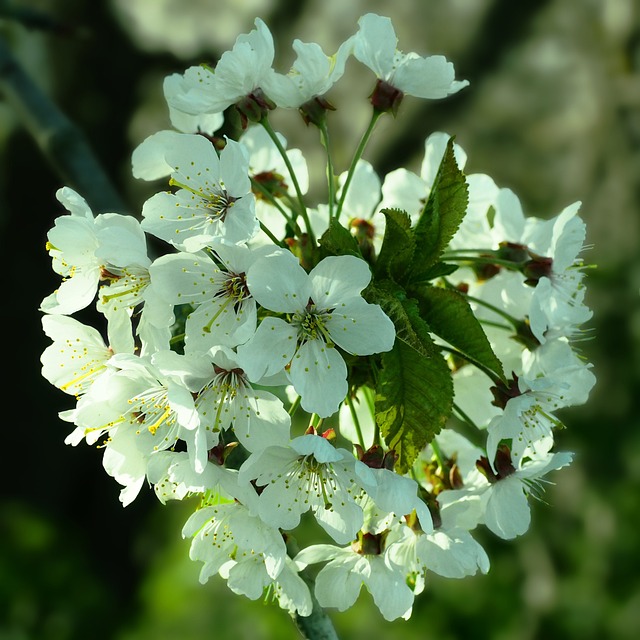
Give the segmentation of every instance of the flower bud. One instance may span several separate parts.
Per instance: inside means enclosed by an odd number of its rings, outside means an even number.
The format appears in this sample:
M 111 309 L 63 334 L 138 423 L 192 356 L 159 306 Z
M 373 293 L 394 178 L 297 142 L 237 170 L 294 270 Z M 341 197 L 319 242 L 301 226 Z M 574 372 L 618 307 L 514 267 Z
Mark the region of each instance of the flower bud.
M 519 264 L 526 262 L 530 256 L 526 246 L 521 244 L 503 241 L 499 244 L 499 248 L 496 253 L 496 254 L 499 259 Z
M 246 129 L 249 122 L 259 123 L 267 116 L 269 111 L 276 108 L 276 104 L 268 98 L 259 87 L 235 104 L 236 109 L 240 115 L 242 128 Z
M 322 128 L 326 123 L 326 112 L 330 110 L 334 111 L 335 107 L 327 100 L 324 97 L 316 96 L 299 107 L 299 112 L 307 125 L 312 124 L 316 125 L 318 128 Z
M 522 268 L 522 273 L 526 276 L 525 284 L 535 287 L 540 279 L 540 278 L 545 277 L 550 278 L 552 273 L 553 259 L 551 258 L 540 256 L 530 251 L 529 252 L 531 259 L 524 264 Z
M 521 395 L 518 384 L 518 376 L 512 372 L 513 377 L 505 383 L 499 381 L 496 385 L 491 387 L 490 389 L 494 397 L 492 404 L 502 409 L 506 407 L 507 402 L 511 399 Z
M 373 242 L 375 229 L 374 225 L 369 221 L 362 218 L 356 218 L 350 221 L 349 225 L 351 233 L 356 239 L 361 253 L 364 259 L 370 264 L 375 264 L 375 250 Z
M 369 97 L 371 103 L 377 112 L 391 112 L 395 117 L 405 93 L 383 80 L 379 79 L 372 93 Z
M 354 552 L 363 555 L 380 555 L 384 549 L 384 543 L 388 532 L 384 532 L 380 534 L 375 534 L 359 532 L 358 534 L 358 538 L 351 543 L 351 546 Z
M 533 351 L 539 347 L 541 343 L 534 335 L 531 329 L 530 323 L 528 319 L 524 319 L 516 325 L 516 334 L 512 338 L 530 351 Z
M 288 187 L 283 176 L 277 172 L 271 171 L 266 171 L 255 174 L 252 178 L 253 182 L 257 183 L 261 186 L 263 190 L 256 188 L 252 189 L 256 199 L 268 200 L 268 199 L 264 192 L 266 192 L 275 198 L 282 197 L 288 193 Z

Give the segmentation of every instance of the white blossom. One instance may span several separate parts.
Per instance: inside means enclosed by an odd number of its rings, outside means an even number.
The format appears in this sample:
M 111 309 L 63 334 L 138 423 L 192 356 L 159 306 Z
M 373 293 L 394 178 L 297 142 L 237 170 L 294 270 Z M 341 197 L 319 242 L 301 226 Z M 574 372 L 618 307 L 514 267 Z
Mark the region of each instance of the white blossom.
M 222 572 L 230 583 L 240 592 L 254 599 L 262 595 L 263 589 L 280 574 L 285 565 L 286 547 L 281 533 L 251 513 L 246 503 L 252 502 L 251 487 L 239 488 L 234 492 L 245 501 L 224 501 L 203 507 L 195 512 L 184 525 L 182 532 L 183 537 L 193 537 L 190 549 L 190 558 L 203 563 L 199 578 L 201 583 L 205 583 L 211 575 Z
M 370 13 L 359 18 L 359 30 L 356 35 L 354 46 L 354 56 L 373 71 L 378 78 L 403 93 L 421 98 L 443 98 L 456 92 L 468 85 L 468 81 L 456 81 L 453 64 L 447 61 L 444 56 L 438 55 L 422 57 L 415 53 L 405 54 L 397 49 L 397 37 L 389 18 Z
M 336 346 L 350 353 L 361 356 L 391 350 L 396 333 L 393 324 L 378 305 L 369 304 L 361 298 L 360 293 L 369 282 L 371 275 L 368 265 L 362 260 L 351 256 L 327 257 L 307 274 L 297 262 L 284 256 L 271 256 L 258 261 L 248 270 L 247 279 L 249 289 L 260 305 L 270 310 L 287 314 L 287 320 L 268 316 L 261 323 L 252 339 L 238 348 L 240 354 L 251 353 L 252 357 L 247 374 L 251 380 L 276 373 L 288 366 L 287 374 L 291 383 L 302 398 L 302 407 L 321 416 L 329 416 L 337 410 L 347 393 L 346 365 Z
M 375 486 L 375 478 L 370 469 L 356 459 L 346 450 L 336 448 L 322 436 L 309 434 L 293 439 L 288 446 L 268 447 L 251 455 L 240 469 L 240 482 L 252 480 L 261 488 L 258 510 L 261 518 L 269 524 L 287 530 L 293 529 L 298 526 L 302 514 L 311 510 L 317 521 L 336 542 L 345 544 L 353 539 L 363 523 L 363 512 L 356 499 L 366 488 Z
M 293 43 L 293 48 L 296 54 L 296 58 L 290 71 L 285 75 L 274 72 L 269 81 L 269 96 L 278 106 L 286 108 L 298 108 L 315 98 L 322 98 L 343 75 L 347 59 L 351 55 L 353 48 L 353 37 L 341 44 L 337 52 L 331 56 L 327 56 L 319 45 L 315 43 L 304 43 L 297 39 Z
M 207 449 L 217 444 L 218 433 L 232 428 L 236 438 L 250 452 L 258 451 L 269 446 L 280 445 L 286 446 L 289 440 L 290 417 L 279 398 L 266 390 L 252 387 L 243 369 L 243 360 L 228 348 L 220 347 L 211 350 L 210 355 L 213 365 L 213 375 L 196 394 L 195 405 L 199 415 L 199 426 L 198 431 L 200 442 L 199 450 L 202 457 L 205 453 L 204 443 Z
M 144 218 L 142 225 L 144 230 L 179 248 L 190 252 L 200 250 L 218 239 L 231 244 L 243 243 L 253 237 L 258 229 L 258 222 L 255 216 L 254 198 L 250 191 L 247 150 L 236 142 L 229 140 L 219 156 L 210 141 L 199 135 L 181 134 L 165 152 L 165 159 L 173 168 L 170 183 L 180 188 L 175 193 L 159 192 L 144 203 L 142 213 Z
M 151 278 L 159 294 L 172 305 L 192 305 L 194 310 L 188 315 L 185 327 L 185 351 L 203 353 L 216 346 L 235 346 L 248 340 L 255 331 L 257 323 L 256 304 L 246 285 L 246 273 L 250 265 L 258 258 L 266 254 L 267 250 L 251 251 L 244 245 L 228 245 L 216 244 L 211 256 L 205 253 L 195 254 L 183 252 L 161 256 L 150 267 Z
M 42 319 L 43 330 L 53 342 L 46 348 L 41 357 L 43 376 L 52 384 L 68 394 L 79 396 L 85 393 L 99 376 L 107 370 L 107 363 L 116 352 L 133 353 L 134 345 L 131 331 L 112 331 L 109 336 L 110 341 L 108 346 L 96 328 L 83 324 L 71 317 L 60 315 L 45 315 Z
M 461 518 L 467 528 L 472 528 L 477 524 L 484 524 L 495 534 L 504 539 L 511 539 L 523 534 L 528 530 L 531 520 L 529 496 L 540 499 L 546 480 L 544 476 L 552 471 L 560 469 L 571 463 L 574 454 L 566 452 L 537 454 L 531 451 L 514 466 L 506 448 L 501 454 L 500 462 L 494 462 L 497 472 L 493 472 L 485 467 L 489 479 L 484 478 L 479 480 L 474 484 L 458 490 L 443 491 L 437 498 L 443 510 L 451 509 L 454 514 L 458 515 L 465 511 Z
M 181 90 L 167 97 L 170 107 L 189 114 L 198 115 L 219 113 L 243 98 L 260 90 L 268 92 L 268 83 L 274 56 L 274 45 L 272 36 L 266 24 L 257 17 L 254 24 L 256 28 L 249 33 L 238 36 L 232 49 L 223 53 L 213 70 L 201 66 L 191 67 L 185 72 Z
M 118 484 L 122 506 L 130 505 L 146 486 L 162 503 L 195 499 L 198 506 L 182 527 L 191 559 L 201 563 L 200 582 L 218 575 L 234 593 L 275 602 L 294 617 L 311 615 L 316 605 L 345 611 L 356 602 L 364 585 L 386 621 L 410 617 L 415 597 L 424 591 L 433 574 L 455 580 L 489 571 L 489 556 L 476 539 L 479 526 L 506 540 L 524 534 L 531 523 L 531 499 L 540 499 L 549 474 L 571 463 L 572 453 L 554 451 L 559 411 L 586 402 L 596 380 L 591 367 L 575 344 L 592 312 L 585 304 L 585 228 L 576 202 L 551 219 L 526 216 L 517 195 L 483 174 L 437 176 L 447 149 L 462 173 L 467 153 L 440 130 L 426 138 L 421 166 L 416 173 L 400 166 L 383 177 L 363 155 L 379 115 L 396 112 L 405 94 L 428 99 L 444 98 L 466 87 L 445 57 L 401 52 L 390 19 L 369 13 L 358 20 L 358 30 L 329 57 L 318 43 L 293 41 L 294 63 L 285 75 L 274 70 L 275 46 L 269 29 L 261 19 L 211 66 L 194 66 L 165 78 L 163 86 L 171 127 L 147 137 L 131 154 L 132 175 L 143 180 L 167 179 L 170 190 L 157 193 L 143 203 L 141 217 L 92 212 L 82 196 L 66 186 L 55 195 L 66 210 L 47 233 L 47 250 L 61 284 L 41 302 L 43 331 L 50 340 L 41 357 L 42 376 L 73 399 L 74 405 L 58 415 L 71 426 L 64 443 L 96 445 L 104 470 Z M 308 202 L 311 181 L 304 153 L 273 128 L 266 117 L 272 108 L 297 109 L 305 121 L 320 128 L 320 143 L 329 154 L 329 95 L 352 55 L 376 74 L 370 122 L 345 172 L 327 156 L 328 202 Z M 241 118 L 238 141 L 217 135 L 228 108 Z M 437 307 L 446 289 L 476 317 Z M 72 316 L 94 302 L 100 323 L 91 327 Z M 388 229 L 384 209 L 404 210 L 408 215 Z M 313 595 L 305 568 L 319 562 Z M 313 534 L 320 534 L 298 553 L 292 550 Z M 426 366 L 442 349 L 442 366 Z M 424 385 L 426 397 L 415 396 L 413 384 Z
M 359 595 L 363 584 L 372 596 L 375 603 L 386 620 L 410 617 L 415 594 L 407 584 L 407 575 L 403 568 L 394 564 L 387 553 L 379 549 L 378 537 L 365 533 L 365 543 L 342 548 L 324 544 L 312 545 L 302 550 L 295 558 L 296 563 L 305 566 L 316 562 L 329 561 L 316 575 L 315 594 L 320 606 L 335 608 L 339 611 L 345 611 L 355 603 Z
M 65 187 L 57 191 L 56 197 L 69 210 L 69 215 L 58 217 L 48 235 L 47 247 L 52 259 L 53 270 L 64 278 L 58 289 L 43 300 L 41 308 L 48 313 L 71 314 L 88 306 L 95 298 L 100 280 L 111 273 L 118 279 L 126 272 L 128 267 L 146 267 L 149 263 L 144 235 L 137 220 L 131 216 L 110 213 L 94 216 L 84 199 L 70 188 Z

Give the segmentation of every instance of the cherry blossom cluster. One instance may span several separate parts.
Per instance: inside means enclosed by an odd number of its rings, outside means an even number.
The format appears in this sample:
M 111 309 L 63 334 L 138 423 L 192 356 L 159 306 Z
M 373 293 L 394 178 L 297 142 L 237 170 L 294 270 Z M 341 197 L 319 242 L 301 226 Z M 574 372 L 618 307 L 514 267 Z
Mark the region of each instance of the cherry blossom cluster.
M 584 302 L 584 226 L 575 203 L 551 219 L 525 216 L 517 196 L 485 175 L 463 175 L 466 155 L 447 133 L 428 136 L 420 174 L 401 168 L 381 177 L 362 154 L 380 116 L 395 117 L 405 96 L 440 100 L 466 87 L 445 57 L 400 52 L 390 19 L 371 14 L 361 17 L 356 32 L 329 57 L 318 44 L 293 41 L 296 60 L 287 74 L 274 70 L 274 43 L 267 25 L 261 20 L 212 66 L 201 65 L 165 78 L 164 90 L 173 128 L 151 135 L 132 153 L 133 176 L 165 185 L 144 203 L 140 216 L 92 212 L 81 195 L 66 186 L 56 196 L 66 210 L 49 230 L 47 248 L 62 284 L 42 302 L 44 332 L 52 340 L 42 356 L 43 377 L 76 400 L 60 417 L 73 425 L 65 442 L 101 446 L 105 471 L 121 486 L 120 501 L 129 505 L 144 487 L 152 487 L 160 502 L 191 499 L 195 508 L 182 533 L 191 540 L 190 557 L 202 563 L 200 582 L 221 575 L 231 590 L 255 600 L 267 594 L 293 615 L 311 615 L 312 596 L 300 573 L 318 563 L 314 594 L 321 606 L 343 611 L 352 606 L 365 585 L 385 619 L 408 618 L 431 573 L 456 579 L 490 570 L 487 554 L 472 534 L 481 525 L 505 540 L 524 534 L 530 523 L 530 499 L 540 497 L 548 473 L 570 464 L 572 454 L 553 450 L 559 410 L 585 402 L 596 379 L 577 347 L 591 314 Z M 346 172 L 334 174 L 328 124 L 333 106 L 327 96 L 349 64 L 360 64 L 372 72 L 372 118 Z M 327 196 L 325 202 L 308 203 L 309 174 L 304 155 L 270 126 L 269 113 L 288 109 L 306 125 L 316 127 L 327 154 Z M 94 304 L 103 323 L 96 327 L 82 324 L 74 315 Z M 242 133 L 236 140 L 217 134 L 229 117 L 238 119 Z M 297 528 L 313 533 L 317 543 L 298 549 Z

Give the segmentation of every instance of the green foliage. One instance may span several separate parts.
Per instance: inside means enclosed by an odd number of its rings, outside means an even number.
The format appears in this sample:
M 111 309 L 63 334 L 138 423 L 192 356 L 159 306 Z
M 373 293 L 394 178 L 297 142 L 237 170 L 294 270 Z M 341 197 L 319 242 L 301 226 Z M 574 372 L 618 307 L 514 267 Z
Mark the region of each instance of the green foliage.
M 423 272 L 421 276 L 425 281 L 429 281 L 448 276 L 455 272 L 459 267 L 458 265 L 444 262 L 435 262 L 427 271 Z
M 453 397 L 453 386 L 449 369 L 431 337 L 427 323 L 422 319 L 416 301 L 406 297 L 403 288 L 387 279 L 377 287 L 369 287 L 367 295 L 378 302 L 394 323 L 396 330 L 396 341 L 392 351 L 382 355 L 382 368 L 377 385 L 375 403 L 376 421 L 388 446 L 398 454 L 397 469 L 402 473 L 407 471 L 419 453 L 441 429 L 451 412 Z
M 464 218 L 468 201 L 468 189 L 464 175 L 455 162 L 452 137 L 447 146 L 427 202 L 414 228 L 406 212 L 394 209 L 384 209 L 386 224 L 383 243 L 373 269 L 373 282 L 364 293 L 368 301 L 379 304 L 394 323 L 396 330 L 396 342 L 392 351 L 381 356 L 382 368 L 377 380 L 375 405 L 376 421 L 387 445 L 398 454 L 397 470 L 402 473 L 407 471 L 419 453 L 441 429 L 450 415 L 453 404 L 453 385 L 450 370 L 433 338 L 437 336 L 449 344 L 470 362 L 503 378 L 502 366 L 492 349 L 482 328 L 465 299 L 460 294 L 433 286 L 433 281 L 452 272 L 457 267 L 440 262 L 440 257 Z M 332 233 L 331 245 L 338 245 L 334 238 Z
M 428 324 L 432 331 L 464 355 L 467 360 L 482 367 L 485 367 L 504 380 L 504 374 L 501 362 L 494 353 L 484 331 L 465 298 L 455 291 L 427 285 L 422 285 L 410 290 L 418 304 L 421 316 Z
M 382 246 L 372 267 L 373 281 L 364 293 L 367 301 L 380 305 L 395 324 L 396 342 L 392 351 L 381 356 L 382 368 L 377 377 L 375 407 L 376 421 L 387 445 L 398 454 L 398 471 L 406 472 L 420 452 L 441 429 L 450 415 L 453 404 L 453 386 L 450 370 L 433 338 L 438 336 L 457 350 L 472 363 L 503 378 L 502 368 L 474 314 L 461 295 L 433 287 L 433 281 L 452 272 L 457 267 L 441 262 L 440 257 L 464 219 L 468 203 L 468 187 L 463 173 L 457 165 L 454 154 L 453 137 L 449 139 L 426 204 L 413 228 L 409 214 L 397 209 L 382 209 L 386 222 Z M 332 218 L 327 230 L 319 240 L 320 251 L 314 262 L 330 255 L 362 255 L 356 238 L 336 218 Z
M 413 258 L 416 245 L 411 228 L 410 216 L 406 212 L 396 209 L 383 209 L 382 212 L 386 218 L 385 232 L 382 246 L 376 261 L 374 274 L 377 279 L 391 278 L 397 282 L 403 281 Z
M 398 454 L 396 468 L 399 473 L 406 473 L 422 450 L 443 427 L 452 410 L 453 384 L 449 369 L 444 359 L 439 354 L 429 354 L 418 345 L 412 345 L 399 338 L 392 350 L 382 356 L 383 368 L 378 384 L 375 402 L 376 420 L 387 445 Z
M 457 165 L 453 150 L 453 138 L 450 138 L 427 202 L 414 229 L 414 236 L 417 248 L 411 267 L 410 281 L 415 282 L 423 281 L 428 278 L 430 269 L 438 260 L 457 230 L 465 215 L 468 202 L 468 189 L 464 175 Z
M 329 224 L 328 228 L 318 241 L 321 248 L 321 259 L 327 256 L 348 255 L 361 256 L 357 241 L 347 228 L 343 227 L 337 219 L 332 217 Z
M 413 299 L 408 297 L 403 287 L 390 280 L 386 280 L 371 285 L 362 293 L 367 300 L 379 304 L 395 325 L 396 331 L 396 340 L 400 340 L 405 342 L 428 357 L 439 353 L 429 333 L 430 329 L 427 324 L 421 316 L 417 302 Z
M 477 320 L 463 298 L 451 292 L 433 293 L 429 281 L 450 273 L 455 268 L 439 261 L 439 257 L 456 231 L 466 212 L 467 188 L 463 173 L 457 167 L 453 153 L 453 141 L 450 140 L 426 205 L 414 229 L 408 213 L 395 209 L 383 209 L 386 220 L 385 233 L 381 249 L 373 266 L 373 281 L 363 294 L 369 302 L 379 304 L 394 323 L 396 330 L 396 342 L 392 351 L 381 356 L 382 368 L 377 380 L 375 405 L 376 421 L 387 445 L 398 454 L 397 470 L 406 473 L 419 453 L 441 429 L 450 415 L 453 404 L 453 385 L 449 368 L 431 334 L 439 335 L 466 356 L 502 376 L 501 366 Z M 360 255 L 357 242 L 348 229 L 332 218 L 328 228 L 319 241 L 323 255 Z

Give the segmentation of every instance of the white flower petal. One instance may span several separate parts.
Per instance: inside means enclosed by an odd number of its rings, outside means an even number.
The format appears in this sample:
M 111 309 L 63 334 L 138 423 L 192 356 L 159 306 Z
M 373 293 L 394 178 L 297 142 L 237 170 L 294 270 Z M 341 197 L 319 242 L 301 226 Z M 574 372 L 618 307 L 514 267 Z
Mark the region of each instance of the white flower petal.
M 270 446 L 286 446 L 289 441 L 291 420 L 281 400 L 267 391 L 253 390 L 252 395 L 244 400 L 243 411 L 238 411 L 234 423 L 234 431 L 240 442 L 251 452 L 259 451 Z
M 296 391 L 301 397 L 301 405 L 306 411 L 317 414 L 322 417 L 328 417 L 337 411 L 341 402 L 345 399 L 348 390 L 347 379 L 347 370 L 344 360 L 335 348 L 330 348 L 321 340 L 310 340 L 303 344 L 298 350 L 293 358 L 289 372 L 289 378 Z
M 99 281 L 100 272 L 97 268 L 90 271 L 80 271 L 67 280 L 63 281 L 55 293 L 44 299 L 41 305 L 41 309 L 48 313 L 57 313 L 69 315 L 87 307 L 95 298 Z
M 337 307 L 326 322 L 326 327 L 333 341 L 347 352 L 360 356 L 383 352 L 391 350 L 395 341 L 395 328 L 393 323 L 378 305 L 370 304 L 360 298 L 355 298 Z
M 297 333 L 296 329 L 280 319 L 268 317 L 262 321 L 253 337 L 247 342 L 238 347 L 238 354 L 244 364 L 244 370 L 250 381 L 256 382 L 265 376 L 273 375 L 280 372 L 291 360 L 295 353 Z
M 396 51 L 397 38 L 390 19 L 369 12 L 358 20 L 359 30 L 354 41 L 354 56 L 373 71 L 379 78 L 386 79 L 390 76 L 393 70 L 393 63 Z
M 405 572 L 390 569 L 384 562 L 382 557 L 373 558 L 373 569 L 365 581 L 365 585 L 373 597 L 375 603 L 385 619 L 391 621 L 401 617 L 408 617 L 412 609 L 414 598 L 414 593 L 407 584 Z
M 438 531 L 420 536 L 418 543 L 420 559 L 427 567 L 431 571 L 445 577 L 458 579 L 476 574 L 478 569 L 483 573 L 487 573 L 489 568 L 489 558 L 484 550 L 468 531 L 461 529 L 454 529 L 450 531 Z
M 460 90 L 468 85 L 468 81 L 454 81 L 455 73 L 453 64 L 440 55 L 435 55 L 424 58 L 418 57 L 405 59 L 403 63 L 399 65 L 394 74 L 391 84 L 405 93 L 419 98 L 432 99 L 444 98 Z
M 69 187 L 62 187 L 56 191 L 56 197 L 61 204 L 69 211 L 72 216 L 83 218 L 89 221 L 93 221 L 93 214 L 85 199 L 74 190 Z
M 326 438 L 313 434 L 306 434 L 293 439 L 289 446 L 300 455 L 305 456 L 312 455 L 320 463 L 326 463 L 337 462 L 344 459 L 342 451 L 335 448 Z
M 355 558 L 348 563 L 331 562 L 321 569 L 316 578 L 315 594 L 321 607 L 332 607 L 344 612 L 354 604 L 358 597 L 362 586 L 362 579 L 360 575 L 350 570 L 355 562 Z
M 134 150 L 131 157 L 132 167 L 132 174 L 135 178 L 147 180 L 155 180 L 169 176 L 173 170 L 173 166 L 168 163 L 165 157 L 166 151 L 181 134 L 177 132 L 168 130 L 162 130 L 151 135 L 141 142 Z
M 220 155 L 220 178 L 221 184 L 231 196 L 238 197 L 245 195 L 251 190 L 251 185 L 247 170 L 249 165 L 249 156 L 245 147 L 241 144 L 233 140 L 226 139 L 226 144 Z
M 169 112 L 171 123 L 178 131 L 186 133 L 193 133 L 202 132 L 210 136 L 221 127 L 224 121 L 224 114 L 221 112 L 208 114 L 194 115 L 182 111 L 173 107 L 171 103 L 174 97 L 182 94 L 185 89 L 183 77 L 178 73 L 165 77 L 163 84 L 163 89 L 164 95 L 169 107 Z
M 497 482 L 492 486 L 486 506 L 484 518 L 487 527 L 498 536 L 504 539 L 511 539 L 523 534 L 528 530 L 531 519 L 530 509 L 525 491 L 522 482 L 515 476 L 511 476 Z
M 313 509 L 314 516 L 323 529 L 328 533 L 337 544 L 347 544 L 354 540 L 363 523 L 364 518 L 362 508 L 357 504 L 349 500 L 341 501 L 337 495 L 329 508 L 320 506 L 320 507 Z
M 363 260 L 354 256 L 344 255 L 346 256 L 332 256 L 324 258 L 308 275 L 312 290 L 311 297 L 318 308 L 331 308 L 339 306 L 352 298 L 358 298 L 361 292 L 369 283 L 371 279 L 371 272 L 368 264 Z
M 254 557 L 250 557 L 234 564 L 228 574 L 227 581 L 227 585 L 234 593 L 244 595 L 252 600 L 256 600 L 262 596 L 265 588 L 271 583 L 271 579 L 265 569 L 264 564 L 261 558 Z
M 303 310 L 307 305 L 311 292 L 308 276 L 293 254 L 277 254 L 259 259 L 250 267 L 247 273 L 247 285 L 251 293 L 260 305 L 272 311 L 291 313 Z

